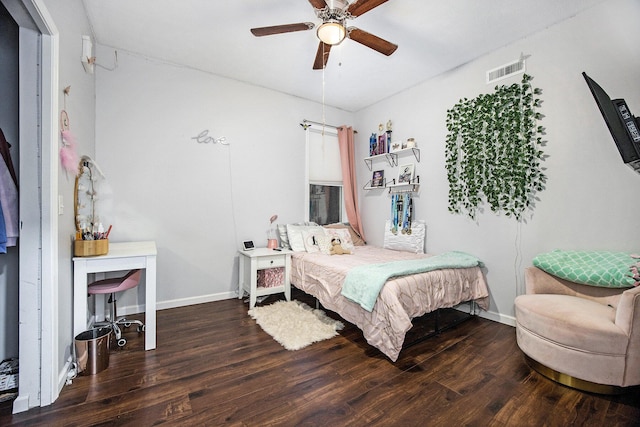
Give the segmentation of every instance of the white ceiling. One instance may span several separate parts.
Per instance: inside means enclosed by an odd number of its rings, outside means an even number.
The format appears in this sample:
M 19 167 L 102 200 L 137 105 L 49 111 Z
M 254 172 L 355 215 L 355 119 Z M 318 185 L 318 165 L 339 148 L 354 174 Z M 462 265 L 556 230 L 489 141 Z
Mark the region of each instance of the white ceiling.
M 346 38 L 342 44 L 332 47 L 326 70 L 311 70 L 318 45 L 315 30 L 256 37 L 249 32 L 250 28 L 310 21 L 319 24 L 309 0 L 83 0 L 97 43 L 119 49 L 187 66 L 319 102 L 323 101 L 323 85 L 325 103 L 349 111 L 356 111 L 533 33 L 540 31 L 604 0 L 391 0 L 348 22 L 348 26 L 354 26 L 374 34 L 398 45 L 396 52 L 388 57 Z

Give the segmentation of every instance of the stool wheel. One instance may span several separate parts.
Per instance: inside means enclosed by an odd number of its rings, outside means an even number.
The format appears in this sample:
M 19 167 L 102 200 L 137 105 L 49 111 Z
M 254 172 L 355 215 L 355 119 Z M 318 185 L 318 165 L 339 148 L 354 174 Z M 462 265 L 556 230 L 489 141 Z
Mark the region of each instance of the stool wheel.
M 145 325 L 140 325 L 137 327 L 137 331 L 140 332 L 144 332 L 146 330 Z
M 124 324 L 125 328 L 129 328 L 131 326 L 131 322 L 124 322 Z
M 122 338 L 118 339 L 117 343 L 119 347 L 124 347 L 126 343 L 127 342 L 125 338 Z

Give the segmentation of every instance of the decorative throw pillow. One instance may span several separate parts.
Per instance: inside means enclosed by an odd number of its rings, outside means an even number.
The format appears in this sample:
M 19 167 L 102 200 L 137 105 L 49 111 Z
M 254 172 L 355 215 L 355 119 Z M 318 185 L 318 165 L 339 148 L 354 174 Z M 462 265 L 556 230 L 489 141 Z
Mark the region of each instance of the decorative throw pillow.
M 320 252 L 325 254 L 329 254 L 330 248 L 330 238 L 323 232 L 303 230 L 302 233 L 305 248 L 308 253 L 316 253 Z
M 291 250 L 291 248 L 287 232 L 287 224 L 277 224 L 278 235 L 280 240 L 280 247 Z M 306 226 L 311 226 L 311 225 L 315 226 L 319 225 L 314 222 L 301 222 L 293 224 L 297 226 L 301 225 Z
M 280 247 L 284 248 L 285 249 L 291 249 L 289 242 L 287 233 L 286 224 L 278 224 L 277 227 L 278 234 L 280 242 Z
M 325 232 L 328 237 L 330 242 L 334 238 L 340 239 L 342 247 L 347 251 L 353 252 L 354 248 L 354 244 L 352 240 L 348 229 L 341 228 L 333 229 L 329 228 L 325 228 Z
M 411 221 L 411 234 L 403 234 L 399 228 L 395 234 L 391 230 L 391 221 L 387 220 L 385 224 L 384 238 L 383 247 L 387 249 L 423 254 L 424 252 L 425 245 L 426 227 L 425 220 Z
M 555 250 L 550 252 L 539 254 L 533 260 L 533 265 L 550 274 L 573 282 L 587 285 L 616 288 L 622 288 L 640 285 L 640 276 L 637 276 L 640 263 L 636 255 L 623 252 L 595 251 L 571 251 Z
M 324 229 L 320 226 L 316 225 L 303 225 L 287 224 L 286 228 L 287 232 L 288 240 L 291 250 L 296 251 L 306 251 L 302 234 L 303 231 L 314 231 L 318 233 L 322 233 Z
M 345 229 L 349 230 L 352 242 L 353 242 L 354 246 L 363 246 L 367 244 L 361 237 L 353 228 L 350 224 L 346 223 L 333 223 L 335 224 L 324 225 L 323 227 L 327 228 L 338 229 Z

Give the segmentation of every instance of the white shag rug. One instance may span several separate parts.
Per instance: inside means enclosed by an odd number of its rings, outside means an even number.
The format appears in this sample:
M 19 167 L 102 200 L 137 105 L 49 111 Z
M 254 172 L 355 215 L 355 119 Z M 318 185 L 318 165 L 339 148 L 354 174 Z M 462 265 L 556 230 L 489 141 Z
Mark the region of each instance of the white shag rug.
M 272 304 L 253 308 L 247 312 L 262 328 L 287 350 L 299 350 L 313 343 L 334 337 L 338 335 L 337 331 L 343 329 L 344 325 L 339 321 L 329 318 L 322 310 L 310 308 L 306 303 L 294 301 L 278 301 Z

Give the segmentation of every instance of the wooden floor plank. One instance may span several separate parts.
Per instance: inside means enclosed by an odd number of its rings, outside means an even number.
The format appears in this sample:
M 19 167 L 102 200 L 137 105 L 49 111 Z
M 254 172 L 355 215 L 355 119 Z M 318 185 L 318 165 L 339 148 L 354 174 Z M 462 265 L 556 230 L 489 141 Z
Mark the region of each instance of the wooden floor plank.
M 640 417 L 640 390 L 620 396 L 603 396 L 576 391 L 552 382 L 529 369 L 515 341 L 515 329 L 481 318 L 474 318 L 440 334 L 404 349 L 395 363 L 367 344 L 359 330 L 347 322 L 339 336 L 294 352 L 285 350 L 261 329 L 247 314 L 247 304 L 237 298 L 205 304 L 158 311 L 157 350 L 143 351 L 144 337 L 133 330 L 126 332 L 126 348 L 112 351 L 109 367 L 96 375 L 79 377 L 63 389 L 57 401 L 50 406 L 12 415 L 10 405 L 0 406 L 0 425 L 59 426 L 113 425 L 138 427 L 163 423 L 170 425 L 227 425 L 231 426 L 298 425 L 408 426 L 439 425 L 500 426 L 581 425 L 636 426 Z M 416 320 L 411 334 L 421 334 L 433 328 L 433 320 L 426 317 Z M 314 301 L 307 295 L 294 291 L 295 297 L 311 305 Z M 269 303 L 280 297 L 271 297 L 263 303 Z

